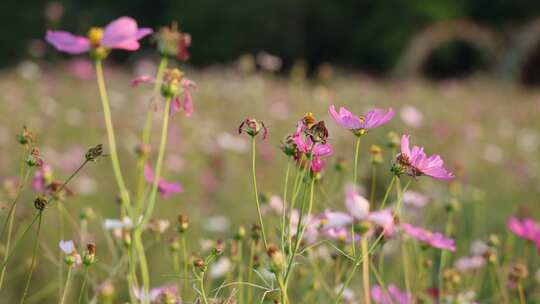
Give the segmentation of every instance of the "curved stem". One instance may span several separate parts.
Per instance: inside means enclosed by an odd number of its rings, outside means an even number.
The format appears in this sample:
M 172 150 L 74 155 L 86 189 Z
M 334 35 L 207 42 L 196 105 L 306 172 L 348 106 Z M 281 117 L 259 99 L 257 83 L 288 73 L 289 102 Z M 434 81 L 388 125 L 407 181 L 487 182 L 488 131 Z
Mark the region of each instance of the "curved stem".
M 187 294 L 188 290 L 188 276 L 189 278 L 188 269 L 188 259 L 186 243 L 185 236 L 183 233 L 181 237 L 181 241 L 183 260 L 183 270 L 185 278 L 184 279 L 184 294 Z
M 361 136 L 357 136 L 355 144 L 354 166 L 353 169 L 353 183 L 356 187 L 357 181 L 358 159 L 359 153 L 359 149 L 361 140 Z
M 285 246 L 286 226 L 286 215 L 287 207 L 286 209 L 287 204 L 288 184 L 290 169 L 291 162 L 291 158 L 289 156 L 287 163 L 284 186 L 283 195 L 282 217 L 281 230 L 281 238 L 282 252 L 285 252 Z
M 254 191 L 257 210 L 259 219 L 259 223 L 261 227 L 261 231 L 263 242 L 265 249 L 265 251 L 268 247 L 264 225 L 264 224 L 260 207 L 259 197 L 257 185 L 256 174 L 256 141 L 255 136 L 252 136 L 252 176 Z
M 68 293 L 70 282 L 71 284 L 72 267 L 71 265 L 68 269 L 66 280 L 63 290 L 62 296 L 60 302 L 60 304 L 64 304 Z M 79 298 L 79 304 L 80 302 L 80 296 Z M 82 293 L 81 294 L 82 296 Z
M 23 295 L 20 301 L 21 304 L 24 303 L 25 299 L 27 295 L 30 284 L 35 266 L 37 254 L 37 250 L 39 243 L 39 239 L 41 227 L 42 220 L 43 214 L 41 209 L 38 214 L 38 224 L 36 236 L 34 243 L 34 245 L 31 263 L 30 267 L 30 271 L 27 278 Z
M 96 76 L 98 84 L 98 87 L 101 99 L 109 146 L 112 165 L 115 178 L 120 194 L 123 208 L 128 212 L 130 209 L 130 200 L 129 195 L 121 170 L 117 151 L 116 142 L 110 109 L 110 105 L 105 84 L 102 65 L 102 61 L 97 59 L 95 63 L 96 69 Z
M 200 288 L 201 294 L 203 301 L 204 304 L 208 304 L 208 301 L 206 295 L 204 284 L 204 280 L 205 272 L 202 272 L 200 277 L 199 280 L 200 284 Z

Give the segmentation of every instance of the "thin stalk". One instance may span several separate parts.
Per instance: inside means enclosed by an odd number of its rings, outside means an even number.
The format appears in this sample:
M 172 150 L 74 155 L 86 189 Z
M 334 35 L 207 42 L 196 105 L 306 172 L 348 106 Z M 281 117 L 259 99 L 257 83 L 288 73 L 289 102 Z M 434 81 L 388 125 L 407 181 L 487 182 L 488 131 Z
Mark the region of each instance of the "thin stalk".
M 354 163 L 353 172 L 353 184 L 355 188 L 357 186 L 358 172 L 358 165 L 359 151 L 361 139 L 361 136 L 358 135 L 356 138 L 355 145 Z M 352 255 L 356 257 L 356 240 L 354 236 L 355 235 L 354 228 L 354 223 L 351 223 L 351 232 L 352 240 L 351 244 L 352 250 Z
M 7 270 L 7 264 L 6 264 L 10 249 L 12 237 L 14 220 L 15 217 L 16 207 L 21 191 L 25 184 L 31 170 L 27 170 L 24 174 L 19 180 L 16 194 L 11 206 L 8 214 L 8 218 L 6 222 L 8 223 L 7 237 L 5 246 L 4 265 L 1 272 L 0 277 L 0 290 L 1 290 Z M 22 173 L 24 166 L 23 166 L 20 173 Z
M 446 250 L 441 250 L 441 254 L 439 266 L 439 290 L 441 297 L 444 293 L 443 271 L 444 270 L 446 259 Z M 448 215 L 447 222 L 445 228 L 445 235 L 448 235 L 449 233 L 450 228 L 452 219 L 452 215 L 451 211 Z
M 32 257 L 29 274 L 28 275 L 24 290 L 23 295 L 20 301 L 21 304 L 24 303 L 25 299 L 27 295 L 30 284 L 34 270 L 37 257 L 37 251 L 39 243 L 39 238 L 41 229 L 42 217 L 43 217 L 42 210 L 38 210 L 38 224 L 36 236 L 34 243 L 34 245 Z
M 250 249 L 250 253 L 248 267 L 248 273 L 247 282 L 248 284 L 252 282 L 253 262 L 255 255 L 256 245 L 255 241 L 252 241 L 251 244 Z M 248 303 L 251 303 L 252 295 L 252 288 L 247 288 L 247 295 L 246 300 L 247 298 Z
M 208 304 L 209 303 L 207 299 L 205 290 L 204 281 L 205 272 L 203 271 L 200 276 L 199 279 L 200 286 L 200 290 L 203 301 L 204 304 Z
M 70 266 L 68 269 L 66 280 L 63 290 L 62 296 L 60 302 L 60 304 L 64 304 L 69 290 L 70 282 L 71 284 L 72 268 L 74 267 Z
M 395 175 L 393 175 L 385 193 L 385 194 L 381 203 L 380 209 L 384 209 L 385 206 L 388 199 L 390 193 L 392 189 L 393 185 L 395 182 L 397 178 Z
M 78 299 L 78 303 L 80 304 L 82 303 L 82 299 L 84 298 L 86 293 L 86 289 L 88 277 L 88 269 L 89 268 L 85 267 L 84 275 L 82 284 Z M 71 268 L 70 269 L 71 271 Z M 69 273 L 68 274 L 69 276 Z
M 168 58 L 165 56 L 161 58 L 156 74 L 155 81 L 152 93 L 152 98 L 148 108 L 141 138 L 143 147 L 150 144 L 151 132 L 153 124 L 154 110 L 156 105 L 156 101 L 159 97 L 160 87 L 162 83 L 164 72 L 168 63 Z M 144 173 L 144 166 L 149 156 L 142 153 L 137 160 L 137 175 L 136 198 L 138 213 L 142 212 L 142 206 L 145 186 Z
M 371 302 L 370 289 L 369 266 L 370 260 L 368 252 L 368 241 L 367 237 L 363 236 L 361 241 L 362 261 L 363 284 L 364 293 L 363 291 L 364 299 L 364 303 L 366 304 L 370 304 Z
M 108 139 L 112 165 L 115 178 L 120 194 L 123 208 L 128 211 L 130 210 L 130 200 L 128 191 L 121 170 L 118 156 L 113 124 L 111 116 L 109 100 L 105 84 L 102 65 L 102 60 L 95 60 L 96 71 L 96 75 L 100 97 L 101 98 L 104 117 Z
M 243 243 L 241 239 L 237 242 L 238 261 L 237 268 L 237 282 L 242 282 L 242 278 L 243 272 L 242 274 L 243 268 L 242 270 L 243 254 Z M 239 304 L 244 304 L 244 284 L 240 284 L 239 289 Z
M 520 304 L 526 304 L 526 301 L 523 287 L 520 281 L 519 283 L 518 281 L 517 286 L 518 292 Z
M 257 185 L 256 174 L 256 141 L 255 136 L 252 136 L 252 176 L 254 191 L 257 210 L 259 219 L 259 223 L 261 227 L 261 232 L 265 251 L 268 247 L 264 225 L 264 224 L 260 207 L 259 197 Z
M 161 137 L 157 161 L 155 167 L 155 175 L 150 194 L 148 207 L 141 222 L 134 231 L 134 239 L 138 253 L 144 292 L 146 300 L 149 293 L 149 285 L 150 281 L 148 267 L 141 236 L 143 229 L 149 221 L 152 215 L 156 200 L 157 197 L 159 181 L 161 177 L 161 173 L 167 142 L 168 132 L 169 116 L 168 110 L 170 107 L 171 97 L 167 97 L 166 100 L 163 112 L 163 117 Z
M 368 202 L 372 203 L 374 202 L 376 189 L 376 164 L 374 163 L 372 163 L 371 174 L 371 180 L 370 197 L 370 201 Z
M 289 176 L 291 161 L 291 157 L 289 157 L 287 163 L 284 186 L 283 195 L 282 217 L 281 230 L 281 240 L 282 252 L 285 252 L 285 247 L 286 225 L 287 198 L 288 190 L 288 186 Z
M 181 236 L 181 242 L 183 258 L 183 271 L 185 276 L 184 281 L 184 294 L 187 294 L 188 290 L 188 276 L 189 278 L 188 269 L 188 259 L 186 243 L 184 232 Z
M 402 259 L 403 268 L 403 272 L 406 290 L 407 294 L 411 294 L 411 288 L 409 274 L 408 265 L 408 261 L 407 252 L 404 241 L 403 240 L 400 242 Z M 400 203 L 401 203 L 403 195 L 403 192 L 401 187 L 400 178 L 396 178 L 396 190 L 399 204 Z M 395 211 L 398 216 L 399 216 L 401 211 L 401 206 L 402 205 L 398 204 Z M 407 185 L 407 187 L 408 187 L 410 183 L 410 179 Z M 442 289 L 440 289 L 440 292 L 442 292 Z

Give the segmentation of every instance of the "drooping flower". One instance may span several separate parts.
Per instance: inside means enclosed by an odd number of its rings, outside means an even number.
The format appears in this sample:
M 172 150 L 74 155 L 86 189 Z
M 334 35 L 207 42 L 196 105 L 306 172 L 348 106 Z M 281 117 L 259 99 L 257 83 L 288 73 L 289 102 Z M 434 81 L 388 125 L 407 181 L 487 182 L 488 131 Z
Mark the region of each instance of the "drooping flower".
M 155 34 L 155 38 L 158 44 L 158 50 L 162 56 L 175 57 L 183 61 L 187 61 L 190 56 L 188 50 L 191 44 L 191 35 L 187 33 L 181 32 L 178 28 L 177 24 L 172 23 L 174 24 L 170 27 L 163 27 Z
M 252 137 L 254 137 L 260 133 L 262 130 L 263 138 L 264 139 L 266 139 L 268 134 L 268 129 L 263 121 L 252 118 L 246 118 L 240 125 L 238 129 L 238 133 L 241 134 L 244 132 Z
M 455 251 L 456 249 L 454 240 L 446 237 L 440 232 L 433 232 L 420 227 L 416 227 L 412 225 L 406 223 L 402 225 L 402 227 L 404 232 L 411 237 L 428 245 L 435 248 L 444 249 L 451 251 Z
M 391 304 L 395 303 L 400 304 L 408 304 L 412 303 L 412 296 L 405 292 L 400 291 L 398 287 L 392 283 L 387 286 L 388 293 L 383 292 L 382 288 L 378 285 L 374 285 L 371 290 L 371 295 L 374 302 L 378 304 Z
M 177 111 L 182 110 L 188 118 L 193 114 L 193 101 L 191 93 L 191 89 L 196 89 L 197 85 L 192 81 L 184 77 L 181 82 L 182 92 L 176 96 L 171 106 L 171 110 Z
M 444 167 L 444 163 L 442 159 L 439 155 L 433 155 L 429 157 L 426 154 L 423 147 L 413 146 L 412 150 L 410 149 L 409 140 L 409 135 L 403 135 L 401 139 L 401 152 L 396 158 L 398 167 L 392 170 L 398 174 L 405 173 L 413 177 L 418 177 L 422 175 L 426 175 L 436 179 L 445 180 L 450 180 L 455 177 L 453 173 Z
M 172 193 L 180 193 L 184 190 L 181 184 L 176 182 L 169 182 L 162 178 L 158 182 L 158 191 L 161 197 L 166 199 L 171 197 Z M 154 172 L 152 168 L 149 164 L 145 164 L 144 171 L 145 180 L 149 183 L 154 184 L 155 176 Z
M 371 110 L 363 116 L 357 116 L 352 113 L 344 107 L 340 107 L 339 112 L 337 112 L 335 106 L 331 105 L 328 109 L 329 113 L 336 122 L 343 127 L 352 131 L 356 135 L 362 135 L 366 132 L 372 129 L 376 128 L 389 122 L 394 116 L 394 111 L 391 107 L 386 113 L 384 110 L 377 108 Z
M 47 42 L 53 45 L 57 50 L 71 54 L 81 54 L 101 47 L 107 50 L 114 49 L 119 49 L 131 51 L 137 50 L 140 46 L 138 40 L 139 40 L 152 33 L 152 29 L 148 28 L 138 28 L 136 21 L 129 17 L 120 17 L 107 25 L 104 29 L 100 28 L 92 28 L 88 33 L 87 37 L 74 35 L 65 31 L 47 31 L 46 38 Z

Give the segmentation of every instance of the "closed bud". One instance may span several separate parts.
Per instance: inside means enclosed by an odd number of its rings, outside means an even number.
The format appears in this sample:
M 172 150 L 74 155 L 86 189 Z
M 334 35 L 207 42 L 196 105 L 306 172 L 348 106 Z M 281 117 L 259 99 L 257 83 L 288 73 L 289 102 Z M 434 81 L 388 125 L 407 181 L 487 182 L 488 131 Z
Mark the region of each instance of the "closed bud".
M 236 233 L 234 239 L 235 237 L 235 240 L 239 241 L 244 239 L 246 235 L 246 230 L 244 226 L 242 225 L 240 225 L 237 232 Z
M 394 149 L 399 146 L 401 141 L 399 136 L 397 133 L 393 132 L 389 132 L 387 135 L 387 143 L 388 147 Z
M 86 207 L 81 209 L 79 216 L 81 220 L 91 220 L 95 218 L 95 213 L 91 207 Z
M 91 266 L 94 262 L 95 261 L 96 245 L 93 243 L 88 243 L 87 246 L 87 251 L 85 255 L 84 254 L 83 264 L 87 267 Z
M 172 238 L 169 245 L 169 250 L 170 248 L 171 252 L 177 252 L 179 250 L 180 246 L 180 245 L 179 241 L 177 237 L 173 237 L 175 238 Z
M 22 145 L 32 145 L 35 139 L 34 135 L 30 132 L 26 126 L 24 126 L 22 131 L 18 134 L 17 133 L 17 138 L 18 142 Z
M 372 145 L 370 149 L 371 156 L 371 160 L 373 164 L 379 164 L 383 163 L 383 161 L 382 150 L 380 146 L 376 145 Z
M 495 234 L 490 234 L 488 238 L 488 245 L 495 248 L 500 246 L 501 242 L 499 236 Z
M 221 255 L 223 253 L 225 246 L 224 242 L 221 240 L 217 240 L 215 245 L 212 249 L 212 254 L 215 255 Z
M 278 273 L 282 271 L 285 266 L 285 258 L 283 254 L 274 244 L 270 244 L 267 249 L 267 253 L 270 258 L 271 264 L 271 269 L 274 273 Z
M 151 145 L 147 144 L 139 144 L 135 149 L 136 154 L 141 157 L 146 157 L 150 155 L 152 148 L 151 150 Z
M 238 133 L 241 134 L 244 132 L 250 136 L 253 137 L 257 136 L 262 130 L 263 133 L 263 139 L 267 139 L 266 138 L 268 134 L 268 129 L 263 121 L 252 118 L 246 118 L 240 125 L 238 129 Z
M 87 161 L 96 161 L 103 153 L 103 145 L 101 144 L 96 145 L 96 146 L 89 148 L 85 155 L 86 162 Z
M 205 271 L 205 262 L 200 258 L 196 258 L 193 263 L 194 267 L 200 270 L 201 271 Z
M 187 215 L 183 214 L 179 214 L 178 217 L 178 232 L 180 233 L 184 233 L 188 230 L 189 226 L 189 218 Z

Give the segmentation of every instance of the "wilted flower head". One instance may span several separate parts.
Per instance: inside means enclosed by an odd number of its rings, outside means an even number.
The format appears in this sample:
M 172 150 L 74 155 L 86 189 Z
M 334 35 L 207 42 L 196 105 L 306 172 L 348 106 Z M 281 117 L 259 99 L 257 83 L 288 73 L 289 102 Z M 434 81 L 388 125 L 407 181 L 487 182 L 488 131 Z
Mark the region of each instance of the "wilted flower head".
M 439 155 L 433 155 L 429 157 L 426 154 L 423 147 L 413 146 L 412 150 L 410 149 L 409 142 L 409 135 L 403 135 L 401 141 L 401 153 L 396 156 L 397 163 L 393 170 L 397 174 L 405 173 L 413 177 L 418 177 L 422 175 L 426 175 L 436 179 L 445 180 L 450 180 L 454 178 L 454 174 L 444 167 L 444 163 L 442 159 Z
M 454 240 L 446 237 L 442 234 L 438 232 L 432 232 L 428 230 L 405 223 L 402 226 L 404 232 L 411 237 L 428 245 L 435 248 L 444 249 L 452 251 L 455 251 L 456 249 Z
M 263 139 L 267 139 L 266 138 L 268 134 L 268 130 L 263 121 L 252 118 L 246 118 L 240 125 L 238 129 L 238 133 L 241 134 L 244 132 L 252 137 L 254 137 L 258 135 L 262 130 L 263 133 Z
M 140 46 L 138 41 L 153 32 L 150 28 L 138 28 L 136 21 L 129 17 L 121 17 L 109 23 L 105 28 L 94 27 L 89 30 L 87 37 L 77 36 L 65 31 L 47 31 L 46 38 L 47 42 L 53 45 L 57 50 L 71 54 L 79 54 L 91 51 L 98 53 L 102 60 L 110 49 L 121 49 L 131 51 L 137 50 Z
M 158 191 L 161 197 L 166 199 L 171 197 L 172 193 L 180 193 L 184 190 L 181 184 L 176 182 L 169 182 L 162 178 L 158 182 Z M 144 170 L 145 180 L 149 183 L 154 183 L 155 177 L 154 172 L 152 168 L 149 164 L 145 164 Z
M 159 52 L 164 56 L 171 57 L 176 57 L 183 61 L 187 61 L 190 56 L 188 50 L 191 44 L 191 34 L 181 32 L 178 28 L 177 24 L 173 23 L 171 27 L 162 27 L 155 35 L 155 39 L 157 40 Z
M 384 110 L 377 108 L 371 110 L 363 116 L 357 116 L 353 114 L 348 110 L 344 107 L 340 107 L 339 112 L 337 112 L 335 106 L 331 105 L 328 110 L 330 114 L 337 123 L 347 129 L 351 130 L 356 136 L 362 135 L 366 132 L 370 130 L 385 124 L 389 122 L 393 117 L 395 113 L 391 107 L 385 114 Z

